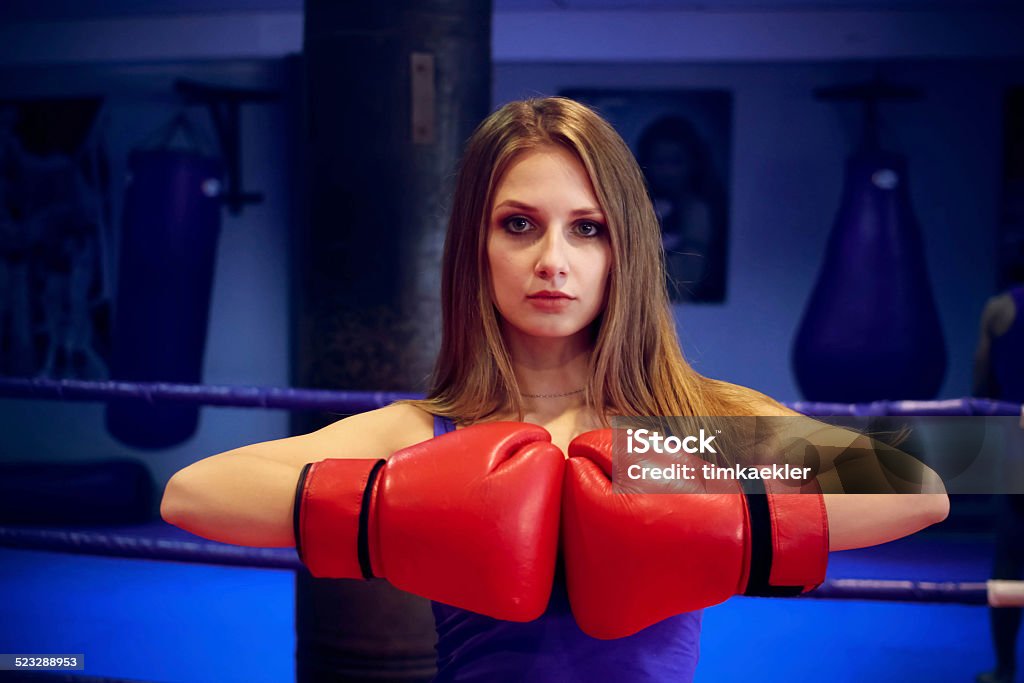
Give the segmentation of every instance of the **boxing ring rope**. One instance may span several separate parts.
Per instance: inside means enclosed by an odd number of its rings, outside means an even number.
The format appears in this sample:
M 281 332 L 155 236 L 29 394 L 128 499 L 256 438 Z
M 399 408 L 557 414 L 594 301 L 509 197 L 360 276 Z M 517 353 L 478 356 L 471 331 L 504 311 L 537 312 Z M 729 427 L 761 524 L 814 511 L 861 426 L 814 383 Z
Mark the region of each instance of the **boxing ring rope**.
M 153 404 L 167 402 L 197 403 L 216 406 L 303 410 L 317 410 L 350 414 L 380 408 L 396 400 L 422 398 L 421 394 L 394 392 L 343 391 L 293 388 L 208 385 L 114 381 L 59 380 L 0 377 L 0 397 L 81 401 L 110 400 L 136 400 Z M 797 401 L 785 403 L 792 409 L 809 416 L 1020 416 L 1024 406 L 1007 402 L 976 398 L 961 398 L 936 401 L 879 401 L 863 404 Z
M 130 400 L 151 403 L 182 402 L 221 406 L 323 411 L 350 414 L 380 408 L 396 400 L 421 397 L 417 393 L 338 391 L 273 387 L 252 387 L 101 381 L 0 378 L 0 398 L 54 399 L 79 401 Z M 201 538 L 160 521 L 137 525 L 94 528 L 53 528 L 0 525 L 0 547 L 129 558 L 290 570 L 304 569 L 293 548 L 254 548 L 221 543 Z M 802 596 L 807 598 L 946 603 L 994 606 L 1024 606 L 1024 581 L 945 582 L 859 579 L 827 579 L 820 587 Z M 1024 416 L 1022 405 L 985 399 L 965 398 L 936 401 L 880 401 L 864 404 L 793 402 L 786 405 L 808 416 Z
M 50 399 L 78 401 L 113 400 L 136 400 L 150 404 L 167 403 L 196 403 L 215 406 L 302 410 L 315 410 L 351 414 L 364 412 L 386 406 L 396 400 L 422 398 L 420 394 L 389 392 L 340 391 L 292 388 L 203 385 L 170 383 L 146 383 L 118 381 L 51 380 L 46 379 L 0 378 L 0 397 L 9 398 Z

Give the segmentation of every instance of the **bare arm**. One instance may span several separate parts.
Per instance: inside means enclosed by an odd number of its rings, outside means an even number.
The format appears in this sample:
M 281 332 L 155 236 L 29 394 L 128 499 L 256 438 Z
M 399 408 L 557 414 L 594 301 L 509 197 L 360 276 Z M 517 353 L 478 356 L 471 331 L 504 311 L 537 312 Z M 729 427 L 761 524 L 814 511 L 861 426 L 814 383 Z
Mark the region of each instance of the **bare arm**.
M 778 404 L 766 407 L 762 414 L 769 416 L 790 416 L 800 419 L 788 424 L 786 432 L 802 432 L 801 436 L 816 446 L 822 460 L 818 481 L 822 488 L 829 526 L 830 551 L 835 551 L 874 546 L 907 536 L 946 519 L 949 511 L 949 500 L 940 477 L 924 464 L 907 454 L 845 429 L 828 425 L 801 415 Z M 913 469 L 913 488 L 922 493 L 832 493 L 828 492 L 848 490 L 841 481 L 839 456 L 858 441 L 870 447 L 864 452 L 880 452 L 897 460 L 895 471 Z M 856 474 L 873 478 L 866 487 L 872 490 L 885 490 L 884 485 L 893 481 L 892 472 L 884 473 L 881 468 L 887 463 L 891 468 L 893 461 L 883 463 L 876 459 Z
M 431 436 L 426 414 L 409 405 L 391 406 L 347 418 L 310 434 L 254 444 L 215 455 L 196 462 L 173 475 L 167 484 L 161 504 L 161 515 L 164 520 L 202 537 L 226 543 L 262 547 L 294 547 L 292 520 L 296 483 L 305 463 L 331 458 L 385 458 L 395 451 Z
M 829 521 L 830 551 L 847 550 L 877 545 L 908 536 L 945 519 L 949 510 L 948 496 L 944 493 L 926 494 L 824 494 L 824 500 Z
M 264 547 L 294 547 L 294 538 L 291 526 L 293 498 L 301 466 L 273 460 L 259 455 L 259 450 L 276 442 L 266 442 L 229 451 L 204 459 L 178 472 L 168 481 L 161 503 L 161 516 L 167 522 L 204 538 L 231 544 Z

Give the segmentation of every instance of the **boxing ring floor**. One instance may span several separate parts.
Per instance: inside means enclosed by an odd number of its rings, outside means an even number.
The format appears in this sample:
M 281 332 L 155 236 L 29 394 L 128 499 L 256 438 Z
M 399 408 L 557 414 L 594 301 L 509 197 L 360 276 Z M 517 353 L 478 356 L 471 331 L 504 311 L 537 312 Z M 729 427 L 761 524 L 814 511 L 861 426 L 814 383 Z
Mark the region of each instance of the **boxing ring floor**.
M 88 676 L 169 683 L 208 682 L 287 683 L 294 680 L 294 574 L 291 570 L 211 565 L 0 548 L 0 653 L 36 653 L 42 643 L 49 653 L 84 653 Z M 746 680 L 771 681 L 809 680 L 848 683 L 867 681 L 969 681 L 992 662 L 987 609 L 973 605 L 809 599 L 766 599 L 737 597 L 705 611 L 697 683 Z M 873 548 L 832 553 L 828 577 L 982 581 L 988 576 L 992 547 L 991 540 L 933 531 Z

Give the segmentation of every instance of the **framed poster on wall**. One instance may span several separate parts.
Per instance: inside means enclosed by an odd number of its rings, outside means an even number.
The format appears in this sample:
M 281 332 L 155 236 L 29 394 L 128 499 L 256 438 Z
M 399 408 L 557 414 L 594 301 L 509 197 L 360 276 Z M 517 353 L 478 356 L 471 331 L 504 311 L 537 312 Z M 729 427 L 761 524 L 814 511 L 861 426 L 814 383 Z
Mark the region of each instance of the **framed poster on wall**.
M 667 284 L 673 302 L 720 303 L 726 301 L 728 276 L 729 218 L 729 186 L 732 130 L 732 95 L 725 90 L 642 90 L 566 88 L 559 94 L 591 105 L 611 122 L 633 151 L 645 175 L 661 228 L 667 268 Z

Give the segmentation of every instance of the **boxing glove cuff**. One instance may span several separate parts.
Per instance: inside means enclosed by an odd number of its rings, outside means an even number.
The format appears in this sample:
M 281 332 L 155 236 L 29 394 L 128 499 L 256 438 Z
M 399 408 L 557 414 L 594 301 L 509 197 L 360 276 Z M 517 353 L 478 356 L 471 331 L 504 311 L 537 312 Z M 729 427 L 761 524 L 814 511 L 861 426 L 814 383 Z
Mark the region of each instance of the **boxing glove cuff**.
M 369 519 L 370 501 L 376 479 L 385 463 L 383 459 L 330 459 L 306 464 L 298 478 L 293 516 L 294 536 L 299 557 L 315 578 L 373 578 L 369 545 Z
M 750 527 L 750 565 L 744 595 L 770 597 L 791 597 L 811 590 L 824 582 L 827 565 L 829 546 L 828 523 L 823 497 L 820 493 L 772 493 L 774 486 L 759 480 L 750 480 L 744 484 Z

